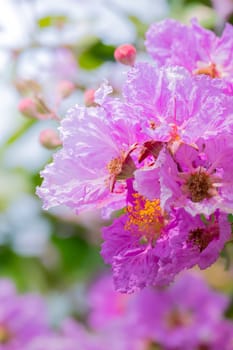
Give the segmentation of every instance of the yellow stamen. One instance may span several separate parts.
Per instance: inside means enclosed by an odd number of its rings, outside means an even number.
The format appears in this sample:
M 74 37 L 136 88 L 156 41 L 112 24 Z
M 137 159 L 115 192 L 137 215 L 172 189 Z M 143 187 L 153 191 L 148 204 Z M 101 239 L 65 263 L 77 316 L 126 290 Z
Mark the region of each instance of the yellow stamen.
M 128 221 L 126 222 L 125 229 L 133 231 L 135 230 L 135 225 L 137 228 L 139 233 L 141 233 L 139 237 L 139 241 L 141 244 L 145 244 L 149 242 L 154 242 L 159 236 L 164 225 L 164 216 L 161 211 L 160 205 L 160 201 L 158 199 L 150 201 L 139 194 L 133 194 L 134 200 L 133 206 L 127 206 L 128 217 Z

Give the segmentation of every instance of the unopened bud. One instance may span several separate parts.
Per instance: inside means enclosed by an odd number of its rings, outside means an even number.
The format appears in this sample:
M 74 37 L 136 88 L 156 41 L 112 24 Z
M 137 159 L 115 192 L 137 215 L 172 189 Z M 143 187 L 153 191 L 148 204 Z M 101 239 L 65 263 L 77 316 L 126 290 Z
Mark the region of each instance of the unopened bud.
M 21 100 L 18 106 L 19 111 L 25 116 L 29 118 L 33 118 L 42 120 L 49 119 L 56 119 L 58 118 L 55 113 L 51 110 L 50 109 L 42 98 L 38 96 L 35 96 L 34 99 L 30 98 L 25 98 Z
M 84 102 L 87 107 L 94 106 L 96 106 L 95 99 L 95 90 L 93 89 L 89 89 L 84 92 Z
M 70 96 L 71 94 L 75 89 L 75 85 L 71 81 L 65 80 L 63 80 L 59 82 L 57 87 L 59 95 L 62 97 L 60 98 L 66 98 Z
M 33 99 L 29 98 L 25 98 L 21 100 L 18 106 L 19 111 L 26 117 L 31 118 L 37 118 L 37 108 L 36 103 Z
M 133 45 L 129 44 L 124 44 L 115 49 L 114 56 L 115 60 L 123 64 L 133 66 L 135 62 L 136 56 L 136 49 Z
M 41 93 L 42 88 L 39 83 L 34 80 L 28 79 L 18 79 L 14 81 L 14 85 L 21 95 L 27 95 L 32 93 L 37 94 Z
M 61 141 L 57 132 L 52 129 L 46 129 L 42 131 L 41 132 L 39 138 L 41 145 L 48 149 L 54 149 L 62 145 L 62 141 Z

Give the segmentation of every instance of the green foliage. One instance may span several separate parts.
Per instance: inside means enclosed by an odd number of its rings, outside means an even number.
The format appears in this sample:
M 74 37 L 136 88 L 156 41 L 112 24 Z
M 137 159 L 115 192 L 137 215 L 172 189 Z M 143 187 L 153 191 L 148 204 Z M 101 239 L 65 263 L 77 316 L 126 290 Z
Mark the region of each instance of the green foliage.
M 57 27 L 62 26 L 68 22 L 70 20 L 64 15 L 47 15 L 49 16 L 42 17 L 37 20 L 37 22 L 38 26 L 42 29 L 47 28 L 52 26 L 56 26 Z
M 63 236 L 53 235 L 52 240 L 53 244 L 56 248 L 59 253 L 60 257 L 59 275 L 65 277 L 65 279 L 70 280 L 82 279 L 86 280 L 94 271 L 102 266 L 102 260 L 99 253 L 99 247 L 94 246 L 89 244 L 81 235 L 76 234 L 72 236 L 67 237 Z
M 24 121 L 20 126 L 6 141 L 0 149 L 0 157 L 8 147 L 13 144 L 19 139 L 23 136 L 24 136 L 27 131 L 35 124 L 37 120 L 33 119 L 26 119 L 26 117 Z
M 229 214 L 228 217 L 228 221 L 231 223 L 233 223 L 233 214 Z
M 1 260 L 0 269 L 0 277 L 10 278 L 14 280 L 17 286 L 21 291 L 34 290 L 45 290 L 48 284 L 46 280 L 47 280 L 47 274 L 46 270 L 43 266 L 38 258 L 34 257 L 23 257 L 17 254 L 11 250 L 10 245 L 6 244 L 8 245 L 0 246 L 0 262 Z
M 137 31 L 137 37 L 142 38 L 144 38 L 145 32 L 147 31 L 148 27 L 148 25 L 139 20 L 137 17 L 133 16 L 129 16 L 129 18 L 134 25 Z
M 80 67 L 84 69 L 89 70 L 96 69 L 106 61 L 114 61 L 114 53 L 115 47 L 111 45 L 107 45 L 98 40 L 98 41 L 91 45 L 78 56 L 78 62 Z
M 227 309 L 225 313 L 225 316 L 230 319 L 233 319 L 233 299 L 232 297 L 230 304 Z

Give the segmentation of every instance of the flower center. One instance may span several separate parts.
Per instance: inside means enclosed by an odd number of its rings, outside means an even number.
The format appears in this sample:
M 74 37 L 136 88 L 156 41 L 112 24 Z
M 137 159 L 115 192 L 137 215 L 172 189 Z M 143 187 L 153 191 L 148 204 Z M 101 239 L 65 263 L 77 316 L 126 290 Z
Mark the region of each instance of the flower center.
M 0 325 L 0 344 L 4 344 L 8 343 L 9 339 L 10 341 L 11 336 L 9 332 L 5 326 L 4 325 Z
M 115 184 L 117 180 L 125 180 L 133 177 L 133 174 L 136 168 L 135 164 L 130 154 L 135 148 L 135 146 L 134 146 L 127 152 L 122 152 L 120 156 L 115 158 L 114 158 L 108 162 L 107 167 L 108 172 L 110 176 L 109 177 L 109 181 L 110 191 L 113 192 Z
M 185 311 L 181 311 L 175 308 L 166 316 L 166 322 L 170 330 L 175 328 L 184 326 L 190 324 L 192 320 L 192 316 L 191 312 Z
M 139 194 L 134 192 L 133 196 L 134 198 L 133 205 L 127 207 L 128 217 L 128 221 L 126 222 L 125 229 L 135 232 L 135 225 L 138 231 L 139 241 L 142 244 L 146 244 L 149 242 L 153 244 L 159 236 L 165 224 L 164 216 L 161 211 L 160 205 L 160 201 L 158 199 L 150 201 Z
M 219 234 L 218 226 L 216 225 L 212 225 L 211 227 L 207 228 L 198 228 L 190 231 L 188 240 L 195 244 L 199 248 L 200 252 L 207 248 L 207 247 L 212 240 L 218 238 Z
M 122 165 L 122 161 L 121 157 L 118 157 L 113 159 L 108 163 L 107 167 L 110 174 L 110 175 L 114 175 L 116 176 L 120 174 L 121 173 Z
M 148 350 L 162 350 L 162 347 L 160 345 L 153 342 L 151 343 L 150 343 L 146 346 L 149 346 L 145 349 Z
M 199 67 L 194 73 L 197 74 L 202 74 L 210 76 L 212 78 L 220 78 L 221 76 L 220 72 L 218 71 L 215 63 L 211 63 L 208 65 Z
M 202 343 L 204 344 L 200 344 L 197 349 L 198 350 L 211 350 L 210 345 L 206 344 Z
M 212 187 L 212 183 L 210 177 L 206 172 L 200 171 L 199 172 L 193 173 L 188 177 L 186 182 L 185 184 L 185 188 L 188 192 L 192 201 L 195 202 L 199 202 L 206 198 L 210 198 L 211 196 L 210 191 Z

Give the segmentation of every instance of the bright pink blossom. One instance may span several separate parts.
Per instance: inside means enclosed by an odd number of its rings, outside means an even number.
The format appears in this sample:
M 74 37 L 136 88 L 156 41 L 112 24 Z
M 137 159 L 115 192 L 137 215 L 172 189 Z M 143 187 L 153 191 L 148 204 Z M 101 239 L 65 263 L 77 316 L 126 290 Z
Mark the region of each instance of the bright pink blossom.
M 209 215 L 218 209 L 224 212 L 231 213 L 233 209 L 233 181 L 232 177 L 233 167 L 233 155 L 232 151 L 233 147 L 233 137 L 226 135 L 219 135 L 218 137 L 197 141 L 198 149 L 185 145 L 180 147 L 174 156 L 167 156 L 166 160 L 161 168 L 160 174 L 161 196 L 161 203 L 164 208 L 173 207 L 182 207 L 187 211 L 193 215 L 200 213 L 205 215 Z
M 172 19 L 167 19 L 152 25 L 149 29 L 146 35 L 146 40 L 145 44 L 149 53 L 155 60 L 159 66 L 167 64 L 170 65 L 176 65 L 184 67 L 189 70 L 192 74 L 202 74 L 210 76 L 212 78 L 220 78 L 230 82 L 233 82 L 233 69 L 232 65 L 233 51 L 233 26 L 227 23 L 221 37 L 217 37 L 213 32 L 200 26 L 196 20 L 191 20 L 191 26 L 188 27 Z
M 217 349 L 218 344 L 220 349 L 227 349 L 226 345 L 230 346 L 230 334 L 226 334 L 232 329 L 232 324 L 227 324 L 223 317 L 223 314 L 229 302 L 227 297 L 211 290 L 199 276 L 194 274 L 183 274 L 176 280 L 174 284 L 163 290 L 146 289 L 136 296 L 137 302 L 135 305 L 135 321 L 136 325 L 141 325 L 140 330 L 147 338 L 153 340 L 163 348 L 171 350 L 180 349 L 188 349 L 193 350 L 202 349 Z M 226 338 L 221 337 L 221 329 Z
M 61 137 L 63 144 L 63 148 L 54 155 L 53 163 L 49 164 L 41 174 L 44 179 L 42 186 L 37 189 L 37 193 L 44 201 L 44 208 L 47 209 L 52 206 L 64 204 L 78 212 L 84 209 L 103 208 L 109 211 L 123 207 L 126 194 L 126 178 L 132 178 L 135 168 L 135 164 L 130 152 L 134 150 L 138 139 L 137 124 L 125 119 L 113 119 L 113 115 L 102 107 L 88 108 L 75 107 L 70 111 L 65 119 L 61 123 Z
M 138 63 L 128 73 L 128 77 L 123 87 L 123 93 L 128 111 L 128 116 L 133 120 L 140 121 L 142 128 L 142 133 L 147 137 L 147 141 L 153 140 L 155 141 L 168 142 L 173 147 L 183 142 L 190 144 L 195 144 L 196 140 L 201 137 L 206 138 L 212 135 L 216 135 L 221 132 L 231 132 L 233 129 L 233 112 L 232 99 L 224 94 L 225 82 L 206 79 L 206 76 L 200 76 L 194 79 L 184 68 L 176 67 L 157 68 L 148 63 Z
M 24 295 L 17 295 L 13 285 L 9 280 L 1 280 L 0 283 L 0 350 L 22 350 L 36 337 L 47 334 L 49 330 L 47 322 L 46 306 L 43 300 L 39 296 L 30 294 Z

